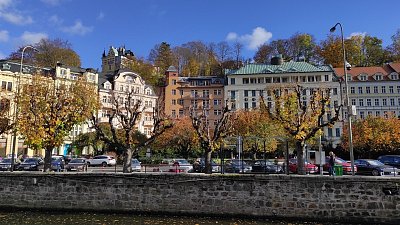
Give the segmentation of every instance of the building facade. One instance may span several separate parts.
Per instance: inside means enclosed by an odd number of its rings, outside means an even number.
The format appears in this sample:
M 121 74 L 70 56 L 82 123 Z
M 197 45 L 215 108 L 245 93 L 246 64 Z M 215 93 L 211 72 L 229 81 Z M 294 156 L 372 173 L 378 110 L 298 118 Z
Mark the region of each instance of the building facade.
M 198 113 L 206 113 L 209 124 L 213 126 L 221 117 L 224 105 L 224 79 L 220 77 L 210 76 L 186 77 L 180 77 L 175 67 L 171 66 L 166 72 L 166 78 L 164 90 L 164 106 L 165 114 L 173 118 L 181 118 L 190 115 L 191 110 L 194 110 Z
M 333 116 L 335 107 L 341 105 L 340 85 L 332 67 L 328 66 L 315 66 L 305 62 L 284 62 L 280 59 L 273 58 L 270 64 L 248 64 L 236 70 L 230 70 L 226 71 L 227 83 L 225 87 L 225 97 L 230 100 L 232 110 L 244 109 L 245 110 L 258 109 L 261 103 L 260 98 L 264 97 L 266 104 L 273 105 L 271 94 L 267 91 L 268 87 L 273 87 L 279 85 L 285 85 L 298 84 L 306 88 L 303 92 L 303 101 L 309 102 L 311 89 L 322 88 L 330 89 L 331 100 L 330 109 L 324 117 L 325 120 Z M 324 140 L 334 147 L 339 143 L 342 133 L 342 123 L 338 122 L 332 127 L 324 127 Z
M 2 94 L 6 93 L 11 99 L 11 104 L 9 117 L 13 122 L 15 109 L 14 106 L 14 95 L 19 87 L 20 83 L 26 83 L 35 73 L 40 72 L 46 76 L 53 77 L 55 81 L 68 80 L 72 81 L 84 76 L 87 80 L 95 85 L 98 83 L 98 72 L 90 68 L 85 68 L 69 67 L 59 63 L 53 68 L 39 68 L 29 65 L 17 63 L 12 61 L 0 60 L 0 72 L 1 92 Z M 18 135 L 16 147 L 12 145 L 13 132 L 10 131 L 0 136 L 0 156 L 5 156 L 13 152 L 19 155 L 25 154 L 31 156 L 35 154 L 45 154 L 34 152 L 28 146 L 24 145 L 24 140 Z M 77 135 L 87 132 L 89 128 L 87 123 L 83 123 L 75 126 L 73 131 L 70 132 L 70 135 L 65 137 L 64 144 L 53 150 L 53 154 L 66 155 L 71 149 L 71 144 Z M 97 93 L 93 94 L 97 96 Z
M 349 97 L 351 105 L 356 106 L 356 115 L 352 116 L 356 119 L 363 119 L 369 116 L 379 116 L 386 117 L 390 115 L 400 117 L 400 79 L 399 75 L 400 71 L 400 63 L 390 63 L 379 67 L 356 67 L 347 71 L 348 77 L 349 93 Z M 344 72 L 343 68 L 335 68 L 336 74 L 343 79 Z M 348 114 L 346 109 L 344 113 L 346 119 Z M 344 86 L 343 84 L 343 93 L 345 93 Z

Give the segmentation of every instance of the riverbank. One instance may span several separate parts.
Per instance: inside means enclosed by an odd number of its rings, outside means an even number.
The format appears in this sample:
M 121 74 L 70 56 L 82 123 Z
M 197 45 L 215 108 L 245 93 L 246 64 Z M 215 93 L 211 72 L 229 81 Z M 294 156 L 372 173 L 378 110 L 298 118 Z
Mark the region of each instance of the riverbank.
M 345 176 L 341 177 L 285 175 L 227 175 L 215 174 L 211 175 L 197 174 L 151 174 L 137 173 L 133 174 L 69 173 L 1 173 L 0 178 L 0 191 L 1 197 L 0 208 L 39 209 L 88 211 L 97 212 L 156 213 L 176 215 L 181 214 L 185 215 L 260 218 L 292 220 L 352 223 L 375 223 L 398 224 L 400 220 L 400 197 L 398 192 L 400 184 L 400 178 L 370 177 L 357 177 Z

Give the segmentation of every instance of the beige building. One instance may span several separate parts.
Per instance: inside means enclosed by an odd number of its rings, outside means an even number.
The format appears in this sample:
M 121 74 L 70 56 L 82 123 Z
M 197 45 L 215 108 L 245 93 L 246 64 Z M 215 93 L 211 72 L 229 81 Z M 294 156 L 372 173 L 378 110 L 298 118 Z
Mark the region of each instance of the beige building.
M 180 77 L 175 67 L 171 66 L 166 72 L 166 80 L 164 90 L 164 96 L 165 114 L 174 118 L 178 118 L 190 115 L 190 110 L 194 109 L 198 112 L 202 111 L 202 112 L 206 113 L 210 125 L 215 124 L 217 120 L 221 117 L 224 104 L 224 79 L 220 77 L 209 76 L 189 77 Z
M 0 80 L 2 89 L 1 93 L 10 96 L 11 104 L 9 117 L 13 120 L 14 118 L 14 108 L 13 99 L 18 87 L 19 83 L 27 82 L 38 69 L 45 75 L 55 77 L 57 81 L 63 80 L 75 80 L 79 77 L 86 76 L 87 79 L 97 85 L 98 81 L 98 76 L 97 71 L 90 69 L 71 67 L 65 66 L 59 63 L 53 68 L 38 68 L 28 65 L 5 60 L 0 60 Z M 25 154 L 31 156 L 35 154 L 28 146 L 24 145 L 24 140 L 20 137 L 18 137 L 16 146 L 13 146 L 13 135 L 11 131 L 0 136 L 0 156 L 5 156 L 11 153 L 14 148 L 14 152 L 18 152 L 18 155 Z M 66 137 L 63 145 L 53 150 L 53 154 L 57 154 L 64 155 L 68 153 L 71 147 L 71 144 L 75 137 L 80 134 L 88 131 L 88 125 L 86 123 L 75 126 L 74 130 Z M 19 73 L 21 69 L 22 74 Z M 43 155 L 43 153 L 38 153 Z

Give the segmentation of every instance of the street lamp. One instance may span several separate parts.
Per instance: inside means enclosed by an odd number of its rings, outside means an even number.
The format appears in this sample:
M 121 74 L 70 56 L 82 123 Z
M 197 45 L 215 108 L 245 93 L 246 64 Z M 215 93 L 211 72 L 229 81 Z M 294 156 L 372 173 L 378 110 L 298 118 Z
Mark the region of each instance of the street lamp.
M 348 115 L 348 122 L 349 142 L 349 146 L 351 165 L 352 173 L 353 177 L 355 175 L 354 164 L 353 142 L 352 131 L 352 107 L 350 104 L 349 94 L 348 79 L 347 68 L 351 68 L 351 66 L 346 60 L 345 46 L 344 44 L 343 29 L 341 23 L 337 23 L 330 29 L 330 33 L 335 31 L 337 26 L 339 25 L 340 27 L 341 34 L 341 38 L 343 53 L 343 59 L 344 77 L 346 89 L 345 88 L 346 99 L 346 103 Z
M 15 150 L 17 146 L 17 129 L 16 129 L 18 121 L 18 103 L 16 100 L 14 107 L 14 128 L 12 144 L 11 155 L 11 166 L 10 170 L 11 172 L 14 170 Z M 16 87 L 17 89 L 17 93 L 14 97 L 18 97 L 20 92 L 20 78 L 22 74 L 23 64 L 24 53 L 27 48 L 31 48 L 34 50 L 38 50 L 32 46 L 28 45 L 24 47 L 21 54 L 20 69 L 19 74 L 17 78 L 17 83 Z

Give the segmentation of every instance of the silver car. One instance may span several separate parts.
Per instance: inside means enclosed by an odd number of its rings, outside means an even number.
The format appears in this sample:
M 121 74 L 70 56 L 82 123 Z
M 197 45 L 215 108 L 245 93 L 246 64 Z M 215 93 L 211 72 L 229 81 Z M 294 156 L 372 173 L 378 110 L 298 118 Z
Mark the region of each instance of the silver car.
M 137 172 L 141 172 L 141 162 L 137 159 L 132 159 L 131 163 L 132 171 Z

